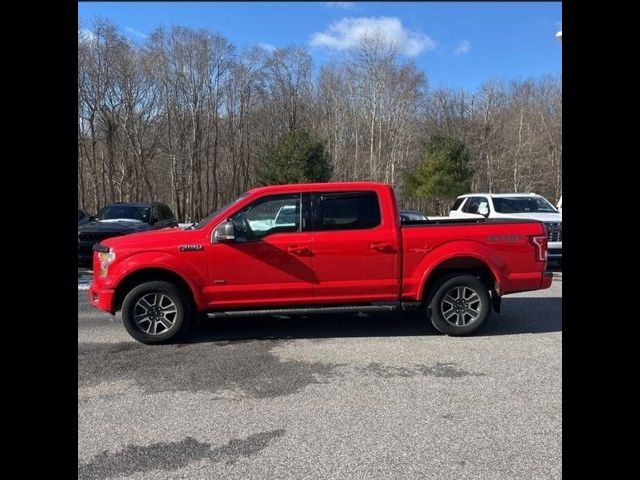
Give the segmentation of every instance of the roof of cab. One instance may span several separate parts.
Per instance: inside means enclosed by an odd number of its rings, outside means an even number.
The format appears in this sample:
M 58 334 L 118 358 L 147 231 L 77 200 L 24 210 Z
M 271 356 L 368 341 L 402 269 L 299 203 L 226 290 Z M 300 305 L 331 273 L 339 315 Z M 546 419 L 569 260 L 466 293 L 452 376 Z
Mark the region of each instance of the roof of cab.
M 259 193 L 267 193 L 271 192 L 276 193 L 299 192 L 320 191 L 333 191 L 356 190 L 370 189 L 391 188 L 389 184 L 377 182 L 329 182 L 325 183 L 311 183 L 272 185 L 260 187 L 249 190 L 250 194 Z

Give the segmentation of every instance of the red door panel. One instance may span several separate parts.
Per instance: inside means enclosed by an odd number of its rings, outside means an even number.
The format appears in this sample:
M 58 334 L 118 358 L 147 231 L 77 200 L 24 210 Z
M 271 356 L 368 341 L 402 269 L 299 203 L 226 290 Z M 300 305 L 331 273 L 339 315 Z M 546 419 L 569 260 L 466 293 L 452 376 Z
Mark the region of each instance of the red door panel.
M 313 238 L 313 267 L 316 276 L 314 286 L 314 296 L 316 304 L 331 303 L 347 303 L 397 300 L 399 287 L 398 256 L 396 241 L 387 229 L 376 229 L 369 231 L 343 231 L 315 232 Z
M 311 234 L 304 232 L 298 233 L 282 233 L 270 235 L 258 241 L 242 243 L 219 243 L 209 245 L 207 253 L 209 273 L 209 285 L 205 292 L 210 308 L 248 308 L 264 306 L 311 304 L 313 300 L 313 274 L 311 260 Z

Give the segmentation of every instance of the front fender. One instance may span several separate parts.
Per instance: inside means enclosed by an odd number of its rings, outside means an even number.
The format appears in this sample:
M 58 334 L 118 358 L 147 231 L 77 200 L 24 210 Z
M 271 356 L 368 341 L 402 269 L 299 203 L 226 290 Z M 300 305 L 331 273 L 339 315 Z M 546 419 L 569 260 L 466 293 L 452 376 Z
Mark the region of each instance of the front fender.
M 148 251 L 146 252 L 136 253 L 126 257 L 109 268 L 108 283 L 104 285 L 115 290 L 125 278 L 138 271 L 149 269 L 159 269 L 168 271 L 182 278 L 187 284 L 191 290 L 197 305 L 203 305 L 202 289 L 208 281 L 197 267 L 205 264 L 204 255 L 199 262 L 197 258 L 200 252 L 194 252 L 190 254 L 190 262 L 186 262 L 184 258 L 172 253 L 157 251 Z
M 497 281 L 502 283 L 507 273 L 507 265 L 503 258 L 494 250 L 482 243 L 474 241 L 455 241 L 439 246 L 428 253 L 423 257 L 414 270 L 416 273 L 422 272 L 417 294 L 421 295 L 431 274 L 441 265 L 445 262 L 457 258 L 472 258 L 482 262 L 487 266 Z

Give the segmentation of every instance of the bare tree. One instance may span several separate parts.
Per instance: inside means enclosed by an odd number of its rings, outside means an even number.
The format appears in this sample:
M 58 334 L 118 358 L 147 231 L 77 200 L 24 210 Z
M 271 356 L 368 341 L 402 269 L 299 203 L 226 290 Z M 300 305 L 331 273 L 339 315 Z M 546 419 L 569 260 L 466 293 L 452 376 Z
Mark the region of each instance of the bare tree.
M 78 24 L 78 201 L 91 211 L 116 200 L 157 200 L 169 203 L 181 221 L 194 221 L 255 185 L 263 152 L 289 131 L 302 127 L 326 141 L 335 180 L 375 180 L 394 184 L 401 205 L 429 210 L 435 208 L 428 200 L 409 200 L 402 191 L 404 174 L 416 169 L 421 145 L 433 135 L 447 135 L 463 141 L 470 153 L 473 191 L 535 191 L 555 200 L 561 195 L 562 169 L 562 108 L 561 79 L 557 76 L 513 82 L 492 79 L 476 91 L 444 88 L 428 91 L 426 74 L 401 55 L 399 47 L 380 32 L 371 32 L 356 48 L 322 66 L 314 76 L 312 58 L 303 46 L 290 46 L 269 52 L 259 47 L 237 49 L 219 33 L 182 27 L 157 28 L 142 45 L 130 42 L 110 20 L 97 19 L 90 25 Z

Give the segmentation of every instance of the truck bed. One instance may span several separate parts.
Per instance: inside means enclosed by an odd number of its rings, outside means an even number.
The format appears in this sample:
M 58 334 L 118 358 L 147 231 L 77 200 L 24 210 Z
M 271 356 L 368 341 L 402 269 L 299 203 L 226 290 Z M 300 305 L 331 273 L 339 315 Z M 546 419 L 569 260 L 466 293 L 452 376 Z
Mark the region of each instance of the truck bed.
M 471 266 L 482 261 L 489 264 L 493 270 L 494 277 L 500 279 L 503 294 L 537 288 L 544 267 L 542 263 L 534 264 L 535 248 L 531 241 L 532 236 L 544 234 L 544 225 L 539 221 L 523 219 L 451 219 L 447 218 L 404 222 L 401 226 L 402 239 L 404 255 L 402 261 L 403 282 L 402 291 L 403 298 L 418 298 L 423 287 L 423 279 L 433 266 L 442 265 L 450 258 L 452 268 L 462 265 Z

